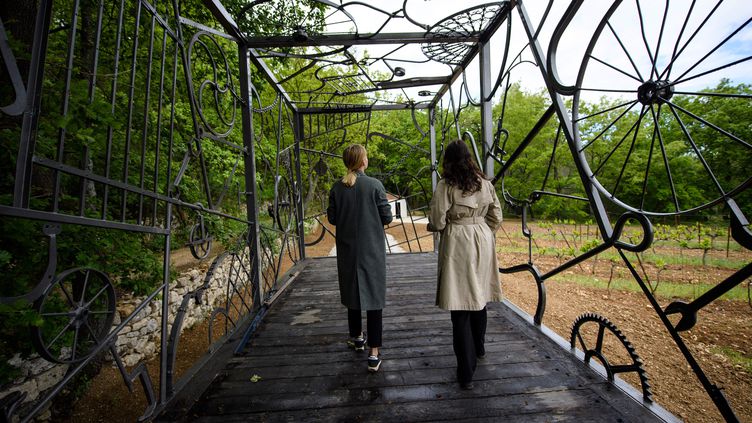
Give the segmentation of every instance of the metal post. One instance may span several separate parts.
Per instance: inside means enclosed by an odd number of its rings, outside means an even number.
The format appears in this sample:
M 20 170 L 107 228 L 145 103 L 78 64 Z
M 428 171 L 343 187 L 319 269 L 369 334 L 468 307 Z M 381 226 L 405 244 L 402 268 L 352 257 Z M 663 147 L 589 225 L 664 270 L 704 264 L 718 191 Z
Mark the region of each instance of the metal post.
M 294 130 L 295 140 L 294 149 L 296 180 L 296 189 L 294 189 L 294 196 L 297 227 L 300 259 L 305 259 L 305 247 L 304 214 L 304 210 L 302 190 L 302 172 L 301 167 L 300 144 L 304 136 L 304 129 L 303 114 L 294 111 Z
M 261 261 L 260 228 L 258 223 L 257 190 L 255 162 L 254 137 L 252 103 L 250 92 L 250 72 L 248 60 L 248 48 L 239 45 L 239 76 L 242 102 L 242 127 L 244 151 L 245 189 L 247 213 L 247 218 L 250 224 L 247 242 L 248 247 L 252 249 L 251 253 L 253 260 L 251 277 L 253 278 L 252 284 L 254 291 L 253 306 L 256 311 L 261 305 L 261 291 L 263 287 L 261 283 Z
M 435 191 L 438 181 L 438 167 L 436 145 L 435 113 L 435 108 L 431 106 L 428 111 L 430 138 L 430 157 L 432 169 L 431 177 L 432 187 L 432 191 Z
M 492 82 L 490 66 L 490 59 L 491 57 L 490 40 L 480 44 L 479 59 L 480 70 L 481 116 L 481 132 L 480 137 L 482 145 L 482 152 L 483 170 L 488 178 L 494 177 L 494 161 L 491 157 L 493 142 L 492 99 L 489 98 L 492 90 Z
M 44 76 L 44 66 L 46 57 L 48 37 L 52 12 L 52 0 L 40 2 L 35 24 L 33 43 L 31 47 L 31 62 L 29 68 L 27 96 L 23 116 L 22 130 L 16 164 L 15 181 L 13 200 L 13 207 L 28 208 L 29 200 L 31 184 L 32 158 L 34 152 L 41 100 L 42 83 Z
M 430 150 L 431 170 L 432 193 L 435 191 L 438 181 L 438 164 L 436 146 L 435 112 L 435 107 L 431 107 L 428 109 L 429 129 Z M 433 237 L 434 243 L 434 251 L 438 251 L 438 236 L 434 233 Z
M 164 241 L 163 272 L 162 303 L 160 350 L 160 377 L 159 404 L 163 405 L 167 402 L 168 396 L 168 386 L 172 384 L 173 374 L 167 375 L 168 367 L 168 328 L 170 308 L 170 263 L 171 231 L 170 233 L 172 214 L 172 203 L 167 202 L 166 209 L 165 224 L 168 231 Z

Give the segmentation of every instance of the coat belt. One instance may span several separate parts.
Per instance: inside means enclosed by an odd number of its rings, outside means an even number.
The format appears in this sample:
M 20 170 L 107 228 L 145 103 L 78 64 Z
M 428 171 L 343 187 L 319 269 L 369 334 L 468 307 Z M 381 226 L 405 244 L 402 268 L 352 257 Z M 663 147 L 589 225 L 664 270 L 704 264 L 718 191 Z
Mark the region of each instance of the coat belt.
M 468 217 L 453 219 L 449 221 L 450 224 L 463 225 L 471 225 L 476 224 L 485 223 L 485 218 L 482 216 L 472 216 Z

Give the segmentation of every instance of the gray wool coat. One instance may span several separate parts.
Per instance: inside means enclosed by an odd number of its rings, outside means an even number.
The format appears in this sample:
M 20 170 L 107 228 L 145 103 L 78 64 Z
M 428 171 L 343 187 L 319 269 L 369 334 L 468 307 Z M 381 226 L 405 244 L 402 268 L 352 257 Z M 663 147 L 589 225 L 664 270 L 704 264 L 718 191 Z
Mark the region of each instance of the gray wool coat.
M 445 310 L 482 310 L 488 302 L 501 301 L 502 297 L 495 246 L 495 233 L 501 225 L 502 217 L 500 202 L 490 181 L 483 180 L 480 190 L 469 195 L 441 180 L 437 185 L 431 201 L 429 215 L 429 230 L 441 232 L 438 260 L 438 282 L 436 300 L 436 305 Z
M 383 226 L 390 223 L 393 219 L 390 206 L 387 201 L 385 189 L 380 181 L 357 171 L 356 183 L 350 188 L 340 181 L 336 182 L 330 192 L 327 213 L 328 222 L 336 226 L 336 241 L 338 276 L 342 304 L 350 309 L 369 310 L 379 310 L 384 308 L 386 292 L 386 265 L 385 238 Z

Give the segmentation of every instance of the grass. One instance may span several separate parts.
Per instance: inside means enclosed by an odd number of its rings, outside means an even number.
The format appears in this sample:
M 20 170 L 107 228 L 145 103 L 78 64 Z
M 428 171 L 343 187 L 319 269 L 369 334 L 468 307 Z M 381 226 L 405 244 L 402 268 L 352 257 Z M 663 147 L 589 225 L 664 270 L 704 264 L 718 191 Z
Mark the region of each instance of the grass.
M 731 348 L 727 347 L 718 347 L 711 350 L 714 353 L 719 353 L 727 357 L 735 365 L 739 365 L 748 373 L 752 374 L 752 357 L 748 357 L 737 351 Z
M 694 300 L 708 290 L 715 286 L 711 284 L 687 284 L 673 283 L 669 281 L 661 281 L 655 294 L 658 297 L 665 299 L 681 298 L 687 300 Z M 608 289 L 607 280 L 586 276 L 567 274 L 556 276 L 552 281 L 562 281 L 575 283 L 582 286 L 600 289 Z M 611 283 L 611 289 L 632 292 L 642 292 L 642 290 L 636 281 L 632 279 L 614 278 Z M 738 285 L 720 297 L 722 299 L 747 301 L 747 291 L 742 285 Z
M 644 263 L 654 263 L 661 259 L 666 265 L 685 266 L 703 266 L 702 260 L 702 256 L 685 256 L 673 254 L 662 254 L 649 252 L 642 253 L 642 258 Z M 710 256 L 707 259 L 707 265 L 719 268 L 726 269 L 736 270 L 748 264 L 748 261 L 722 258 Z M 497 253 L 518 253 L 528 254 L 528 247 L 521 242 L 519 246 L 509 246 L 497 247 Z M 540 256 L 556 257 L 554 248 L 537 248 L 533 245 L 533 259 Z M 601 253 L 597 257 L 598 260 L 616 260 L 621 262 L 621 258 L 614 248 Z M 568 259 L 573 258 L 570 256 L 563 258 Z M 633 254 L 627 252 L 629 257 Z M 583 252 L 577 251 L 578 255 Z

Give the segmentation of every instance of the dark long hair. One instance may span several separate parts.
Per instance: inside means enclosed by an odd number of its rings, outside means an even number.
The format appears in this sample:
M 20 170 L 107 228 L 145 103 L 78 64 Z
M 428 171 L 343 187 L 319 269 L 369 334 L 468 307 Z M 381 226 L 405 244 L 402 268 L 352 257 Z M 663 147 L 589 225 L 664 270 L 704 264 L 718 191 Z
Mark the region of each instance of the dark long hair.
M 473 193 L 481 189 L 481 180 L 486 178 L 471 156 L 469 149 L 463 141 L 459 140 L 455 140 L 446 147 L 443 160 L 443 177 L 449 185 L 459 188 L 466 193 Z

